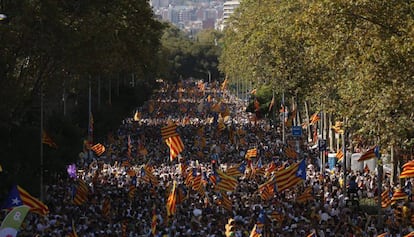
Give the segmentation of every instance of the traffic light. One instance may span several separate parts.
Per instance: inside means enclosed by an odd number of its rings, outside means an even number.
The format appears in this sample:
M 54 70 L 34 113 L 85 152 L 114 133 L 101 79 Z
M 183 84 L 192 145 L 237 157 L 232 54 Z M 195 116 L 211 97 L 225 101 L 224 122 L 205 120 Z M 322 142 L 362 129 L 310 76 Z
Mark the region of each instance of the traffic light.
M 235 232 L 234 219 L 229 217 L 228 222 L 225 226 L 225 236 L 228 237 L 233 237 L 235 236 Z

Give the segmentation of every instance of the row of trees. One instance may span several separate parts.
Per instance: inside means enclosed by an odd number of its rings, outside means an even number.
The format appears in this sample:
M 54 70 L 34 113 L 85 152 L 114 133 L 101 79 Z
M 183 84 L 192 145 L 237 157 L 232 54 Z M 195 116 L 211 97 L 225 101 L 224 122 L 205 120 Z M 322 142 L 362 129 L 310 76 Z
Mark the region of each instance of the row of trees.
M 3 168 L 0 185 L 0 190 L 13 183 L 26 184 L 34 193 L 38 192 L 36 183 L 40 174 L 40 148 L 41 98 L 43 98 L 43 122 L 45 130 L 58 145 L 58 149 L 44 148 L 44 169 L 47 175 L 65 171 L 64 166 L 78 159 L 78 153 L 83 149 L 83 141 L 87 136 L 89 101 L 89 87 L 92 95 L 91 103 L 94 122 L 94 136 L 96 142 L 103 141 L 109 131 L 116 129 L 124 118 L 133 114 L 134 109 L 142 104 L 157 87 L 156 79 L 160 78 L 171 80 L 193 76 L 207 79 L 207 71 L 214 78 L 220 76 L 217 68 L 219 48 L 213 44 L 216 36 L 214 31 L 201 33 L 196 41 L 190 39 L 177 29 L 156 19 L 147 1 L 122 0 L 118 1 L 86 1 L 82 0 L 66 1 L 40 0 L 30 1 L 11 1 L 3 0 L 0 5 L 0 13 L 7 15 L 7 19 L 0 22 L 0 89 L 0 130 L 2 135 L 0 139 L 2 146 L 0 164 Z
M 347 119 L 347 126 L 354 136 L 362 136 L 366 145 L 378 144 L 388 153 L 391 146 L 403 148 L 413 145 L 414 139 L 414 66 L 414 5 L 412 1 L 398 0 L 394 1 L 336 0 L 319 1 L 305 0 L 301 1 L 243 0 L 225 31 L 223 51 L 220 60 L 220 68 L 234 84 L 247 79 L 254 82 L 253 88 L 259 88 L 264 85 L 271 88 L 280 99 L 283 92 L 287 98 L 295 97 L 300 105 L 305 101 L 311 104 L 311 111 L 325 110 L 338 120 Z M 271 100 L 271 93 L 267 94 L 267 101 Z

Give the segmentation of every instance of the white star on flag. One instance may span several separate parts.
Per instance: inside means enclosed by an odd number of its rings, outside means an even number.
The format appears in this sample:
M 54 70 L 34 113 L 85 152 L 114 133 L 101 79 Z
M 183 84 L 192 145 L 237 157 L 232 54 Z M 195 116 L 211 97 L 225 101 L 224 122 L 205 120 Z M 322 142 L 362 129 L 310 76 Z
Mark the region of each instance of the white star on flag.
M 20 200 L 16 197 L 12 199 L 12 200 L 13 205 L 17 205 L 16 206 L 20 204 Z
M 300 169 L 298 169 L 297 174 L 297 176 L 302 176 L 302 170 Z

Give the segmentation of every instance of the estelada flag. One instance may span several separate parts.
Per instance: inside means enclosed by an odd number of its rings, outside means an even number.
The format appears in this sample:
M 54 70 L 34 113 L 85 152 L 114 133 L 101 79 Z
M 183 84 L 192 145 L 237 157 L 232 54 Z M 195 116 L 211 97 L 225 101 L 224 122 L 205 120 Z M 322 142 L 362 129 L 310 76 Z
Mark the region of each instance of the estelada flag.
M 14 185 L 11 190 L 7 199 L 5 203 L 3 204 L 1 209 L 8 209 L 19 206 L 24 205 L 30 207 L 30 211 L 44 216 L 48 214 L 49 210 L 47 206 L 42 202 L 36 198 L 32 196 L 25 190 L 19 186 L 18 185 Z
M 161 128 L 161 133 L 163 140 L 165 140 L 171 137 L 177 136 L 179 135 L 176 130 L 177 129 L 177 125 L 176 124 L 171 122 L 167 125 Z
M 364 153 L 361 156 L 358 160 L 359 162 L 367 160 L 374 158 L 379 158 L 379 147 L 377 146 L 375 146 L 369 149 Z

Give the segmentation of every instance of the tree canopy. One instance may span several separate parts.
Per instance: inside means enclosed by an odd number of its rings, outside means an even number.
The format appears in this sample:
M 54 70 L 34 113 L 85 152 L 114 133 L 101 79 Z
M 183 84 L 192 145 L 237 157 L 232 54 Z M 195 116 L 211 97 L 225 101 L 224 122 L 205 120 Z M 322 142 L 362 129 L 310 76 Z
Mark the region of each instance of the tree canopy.
M 362 136 L 367 144 L 377 144 L 387 147 L 391 144 L 403 146 L 411 141 L 414 135 L 413 122 L 414 71 L 413 67 L 414 27 L 414 3 L 402 0 L 392 1 L 338 0 L 316 1 L 305 0 L 301 1 L 244 0 L 236 11 L 225 31 L 223 51 L 220 60 L 220 69 L 234 83 L 241 78 L 247 78 L 259 86 L 263 84 L 270 85 L 278 94 L 282 92 L 310 102 L 314 111 L 323 108 L 340 119 L 347 118 L 353 134 Z

